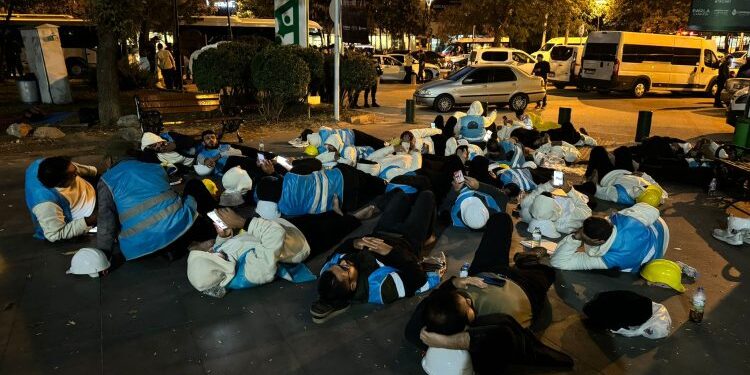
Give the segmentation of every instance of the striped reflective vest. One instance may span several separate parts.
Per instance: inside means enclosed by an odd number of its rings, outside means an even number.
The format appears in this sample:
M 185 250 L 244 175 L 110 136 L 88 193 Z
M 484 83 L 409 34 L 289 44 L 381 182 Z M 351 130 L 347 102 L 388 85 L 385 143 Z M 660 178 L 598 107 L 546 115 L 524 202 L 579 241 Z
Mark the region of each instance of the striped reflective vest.
M 310 175 L 300 175 L 292 173 L 288 173 L 284 176 L 282 188 L 282 195 L 278 205 L 278 208 L 281 213 L 288 216 L 296 216 L 308 214 L 317 214 L 326 212 L 330 210 L 334 195 L 338 195 L 340 201 L 343 205 L 344 192 L 344 183 L 343 176 L 340 170 L 335 168 L 312 172 Z
M 25 175 L 25 200 L 31 216 L 34 227 L 34 237 L 38 239 L 45 240 L 44 233 L 36 217 L 33 212 L 33 208 L 39 204 L 49 202 L 56 204 L 62 209 L 66 223 L 72 222 L 72 218 L 69 201 L 53 188 L 48 188 L 41 183 L 37 177 L 39 165 L 45 159 L 36 159 L 27 169 Z

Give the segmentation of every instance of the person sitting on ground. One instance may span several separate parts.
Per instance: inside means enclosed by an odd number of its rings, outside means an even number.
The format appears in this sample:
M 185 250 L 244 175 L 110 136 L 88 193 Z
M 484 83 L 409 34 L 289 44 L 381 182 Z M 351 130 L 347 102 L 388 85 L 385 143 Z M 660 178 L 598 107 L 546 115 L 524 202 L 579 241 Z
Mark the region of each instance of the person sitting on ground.
M 144 154 L 141 160 L 151 162 L 157 162 L 172 167 L 192 167 L 195 162 L 195 148 L 185 149 L 178 148 L 179 144 L 176 142 L 167 140 L 156 134 L 148 132 L 144 132 L 141 141 L 141 149 Z
M 217 202 L 201 181 L 196 179 L 188 181 L 181 196 L 172 190 L 165 170 L 157 164 L 125 159 L 113 165 L 101 178 L 97 186 L 98 221 L 97 248 L 118 260 L 132 260 L 162 250 L 170 261 L 185 253 L 191 243 L 204 241 L 214 238 L 216 233 L 212 223 L 204 214 L 216 208 Z M 119 244 L 119 253 L 115 247 L 115 243 Z
M 557 188 L 549 182 L 539 186 L 524 197 L 520 204 L 521 220 L 529 224 L 527 231 L 532 233 L 537 227 L 546 238 L 560 238 L 562 234 L 570 234 L 579 230 L 583 226 L 583 221 L 592 216 L 592 211 L 588 204 L 588 197 L 572 188 L 568 187 L 569 192 Z
M 360 152 L 363 158 L 375 151 L 370 147 L 359 147 L 351 145 L 346 145 L 339 134 L 330 134 L 325 140 L 322 147 L 325 151 L 319 153 L 316 157 L 318 159 L 327 167 L 332 167 L 339 163 L 356 167 L 358 159 L 360 158 Z
M 272 282 L 277 276 L 288 278 L 294 282 L 311 281 L 314 277 L 305 266 L 293 266 L 289 264 L 300 264 L 309 256 L 311 249 L 303 233 L 290 222 L 280 218 L 269 220 L 259 217 L 253 217 L 247 220 L 230 209 L 220 209 L 216 213 L 229 228 L 215 228 L 218 235 L 213 245 L 204 249 L 195 249 L 190 252 L 187 263 L 187 275 L 191 285 L 199 291 L 215 297 L 222 297 L 227 289 L 244 289 Z
M 435 208 L 434 197 L 431 191 L 423 191 L 412 197 L 401 191 L 394 194 L 382 213 L 372 234 L 368 236 L 350 239 L 337 248 L 322 267 L 318 284 L 319 298 L 310 309 L 314 323 L 322 323 L 348 309 L 352 301 L 385 304 L 429 290 L 439 283 L 440 274 L 429 275 L 420 263 L 418 258 L 425 243 L 434 242 L 433 223 L 429 218 L 434 216 Z
M 444 282 L 417 306 L 405 329 L 405 338 L 423 351 L 430 347 L 470 351 L 474 370 L 480 374 L 496 374 L 509 364 L 520 364 L 570 368 L 573 364 L 572 359 L 566 355 L 546 346 L 536 339 L 528 328 L 539 319 L 550 287 L 555 279 L 555 271 L 550 267 L 540 263 L 540 254 L 517 254 L 514 258 L 515 266 L 510 266 L 509 259 L 513 226 L 511 217 L 504 212 L 491 216 L 468 272 L 469 277 L 463 278 L 454 277 Z
M 435 145 L 433 141 L 433 137 L 442 135 L 443 131 L 437 128 L 422 128 L 420 129 L 413 129 L 403 132 L 400 137 L 400 145 L 407 153 L 415 149 L 423 154 L 435 155 Z
M 575 233 L 564 238 L 558 245 L 550 260 L 552 266 L 559 269 L 568 270 L 617 269 L 623 272 L 637 273 L 643 265 L 654 259 L 660 259 L 665 256 L 669 243 L 669 230 L 667 225 L 660 216 L 659 210 L 650 205 L 643 203 L 639 203 L 620 211 L 610 216 L 608 220 L 600 217 L 591 217 L 584 220 L 582 228 Z M 582 244 L 585 252 L 577 252 Z
M 449 211 L 451 220 L 453 226 L 461 228 L 468 228 L 476 230 L 484 228 L 490 216 L 499 212 L 505 212 L 509 197 L 501 190 L 493 186 L 482 183 L 471 177 L 465 176 L 464 181 L 454 180 L 452 185 L 453 189 L 449 192 L 440 208 L 441 216 L 446 217 Z
M 276 169 L 283 169 L 279 167 L 275 169 L 272 161 L 275 156 L 271 153 L 263 152 L 251 147 L 238 145 L 232 145 L 225 143 L 220 143 L 214 130 L 206 130 L 201 134 L 202 142 L 202 150 L 197 154 L 195 169 L 198 174 L 202 176 L 206 176 L 212 174 L 217 177 L 221 177 L 226 171 L 236 166 L 240 166 L 247 171 L 251 176 L 256 177 L 268 174 L 274 174 Z M 259 160 L 259 155 L 262 155 L 263 160 Z
M 594 196 L 599 199 L 616 203 L 627 206 L 631 206 L 639 202 L 645 202 L 657 208 L 668 199 L 668 193 L 662 189 L 660 185 L 648 174 L 641 172 L 631 172 L 624 170 L 613 170 L 601 178 L 598 185 L 590 181 L 576 187 L 578 191 L 590 196 Z
M 96 206 L 96 192 L 91 183 L 83 178 L 97 179 L 97 169 L 92 166 L 88 166 L 71 162 L 68 157 L 51 157 L 34 161 L 27 169 L 25 175 L 25 201 L 30 212 L 34 228 L 34 237 L 52 242 L 74 238 L 87 233 L 97 223 Z

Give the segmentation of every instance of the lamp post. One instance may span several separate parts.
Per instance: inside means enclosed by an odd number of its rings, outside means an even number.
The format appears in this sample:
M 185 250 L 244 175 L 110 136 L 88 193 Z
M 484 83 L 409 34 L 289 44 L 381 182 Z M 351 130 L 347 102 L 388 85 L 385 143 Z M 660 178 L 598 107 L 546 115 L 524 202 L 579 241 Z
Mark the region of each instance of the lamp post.
M 234 1 L 225 0 L 226 9 L 226 13 L 228 30 L 229 40 L 233 40 L 233 36 L 231 24 L 230 9 L 230 4 L 235 3 Z
M 431 29 L 431 4 L 432 4 L 434 0 L 425 0 L 427 7 L 427 18 L 426 33 L 431 39 L 431 36 L 429 32 Z M 431 48 L 431 40 L 428 40 L 428 44 L 429 43 Z
M 179 23 L 178 4 L 178 0 L 174 0 L 173 3 L 174 29 L 173 48 L 175 64 L 175 76 L 176 89 L 182 90 L 183 86 L 182 81 L 182 60 L 180 48 L 179 35 Z M 180 1 L 181 4 L 185 1 Z

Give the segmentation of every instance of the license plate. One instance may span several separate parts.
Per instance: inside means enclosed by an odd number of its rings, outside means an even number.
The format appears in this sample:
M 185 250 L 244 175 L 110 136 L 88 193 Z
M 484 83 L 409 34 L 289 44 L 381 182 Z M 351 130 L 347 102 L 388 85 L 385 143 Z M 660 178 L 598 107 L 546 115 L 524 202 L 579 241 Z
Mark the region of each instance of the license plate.
M 596 69 L 590 69 L 586 68 L 585 70 L 584 68 L 584 73 L 590 74 L 594 74 L 596 71 Z
M 550 72 L 549 74 L 548 72 L 548 77 L 555 77 L 555 73 L 554 72 Z

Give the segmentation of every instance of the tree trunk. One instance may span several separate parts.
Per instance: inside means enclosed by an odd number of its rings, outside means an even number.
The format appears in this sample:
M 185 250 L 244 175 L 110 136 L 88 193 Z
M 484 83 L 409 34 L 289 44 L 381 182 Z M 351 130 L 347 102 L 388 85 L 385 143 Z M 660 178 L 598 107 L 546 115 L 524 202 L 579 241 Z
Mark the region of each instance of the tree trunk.
M 148 39 L 149 29 L 147 21 L 144 20 L 141 24 L 138 35 L 138 48 L 140 57 L 147 57 Z
M 112 33 L 100 27 L 98 31 L 97 71 L 98 109 L 100 123 L 105 126 L 114 124 L 120 118 L 119 91 L 119 87 L 117 69 L 117 41 Z

